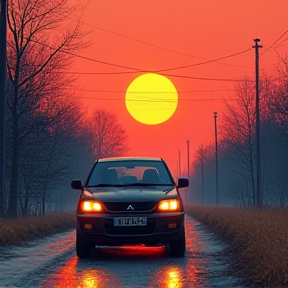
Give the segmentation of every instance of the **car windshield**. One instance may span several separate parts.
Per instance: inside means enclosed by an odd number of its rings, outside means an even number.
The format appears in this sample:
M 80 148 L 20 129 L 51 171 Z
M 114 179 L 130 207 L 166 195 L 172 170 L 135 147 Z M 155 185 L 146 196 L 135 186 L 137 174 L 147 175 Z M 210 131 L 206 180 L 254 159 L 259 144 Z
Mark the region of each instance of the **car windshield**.
M 174 185 L 173 179 L 169 171 L 164 162 L 160 161 L 146 161 L 142 160 L 137 161 L 133 160 L 126 160 L 124 161 L 113 161 L 97 162 L 94 166 L 87 181 L 86 186 L 94 187 L 113 186 L 134 186 L 132 185 L 139 186 L 166 185 Z

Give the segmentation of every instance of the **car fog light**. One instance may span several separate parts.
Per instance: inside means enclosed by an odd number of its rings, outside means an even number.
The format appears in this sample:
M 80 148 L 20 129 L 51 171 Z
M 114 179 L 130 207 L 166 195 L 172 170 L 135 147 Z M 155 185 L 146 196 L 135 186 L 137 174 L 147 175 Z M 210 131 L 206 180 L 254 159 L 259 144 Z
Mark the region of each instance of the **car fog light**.
M 84 228 L 87 230 L 91 230 L 92 229 L 92 225 L 90 224 L 84 224 Z
M 177 224 L 175 223 L 169 223 L 168 226 L 168 228 L 176 228 L 177 226 Z

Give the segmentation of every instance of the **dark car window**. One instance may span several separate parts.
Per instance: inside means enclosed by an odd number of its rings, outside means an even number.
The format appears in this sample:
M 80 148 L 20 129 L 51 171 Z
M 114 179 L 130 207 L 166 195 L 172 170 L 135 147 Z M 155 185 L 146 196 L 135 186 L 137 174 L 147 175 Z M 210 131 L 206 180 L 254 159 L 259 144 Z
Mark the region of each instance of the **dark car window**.
M 151 185 L 174 185 L 173 179 L 170 173 L 165 165 L 162 161 L 108 161 L 106 162 L 97 162 L 94 166 L 87 181 L 87 186 L 108 185 Z

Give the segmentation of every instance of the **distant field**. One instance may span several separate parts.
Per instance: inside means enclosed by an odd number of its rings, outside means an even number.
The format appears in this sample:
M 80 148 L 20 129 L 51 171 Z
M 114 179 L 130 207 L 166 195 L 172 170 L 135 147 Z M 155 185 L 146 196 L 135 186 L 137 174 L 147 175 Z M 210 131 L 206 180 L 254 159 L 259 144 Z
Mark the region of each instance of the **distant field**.
M 258 283 L 266 287 L 288 287 L 288 209 L 252 209 L 219 207 L 207 206 L 188 206 L 186 208 L 186 213 L 197 219 L 201 223 L 205 224 L 208 228 L 216 233 L 229 243 L 229 247 L 226 252 L 227 256 L 231 261 L 231 271 L 236 274 L 247 279 L 250 283 Z
M 67 212 L 65 213 L 49 214 L 45 216 L 35 216 L 23 217 L 15 219 L 6 219 L 0 218 L 0 246 L 8 245 L 13 244 L 19 244 L 24 241 L 31 240 L 39 237 L 43 237 L 49 235 L 65 231 L 69 229 L 75 228 L 75 213 Z

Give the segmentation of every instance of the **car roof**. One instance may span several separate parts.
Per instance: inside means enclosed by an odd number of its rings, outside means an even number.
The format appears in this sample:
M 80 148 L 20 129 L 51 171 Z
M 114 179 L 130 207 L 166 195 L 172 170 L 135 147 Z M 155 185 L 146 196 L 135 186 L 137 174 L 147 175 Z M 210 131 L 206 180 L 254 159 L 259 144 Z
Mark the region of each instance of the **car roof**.
M 98 162 L 103 162 L 118 161 L 122 162 L 120 161 L 163 161 L 163 159 L 159 157 L 134 157 L 130 156 L 132 157 L 112 157 L 102 158 L 98 159 Z

